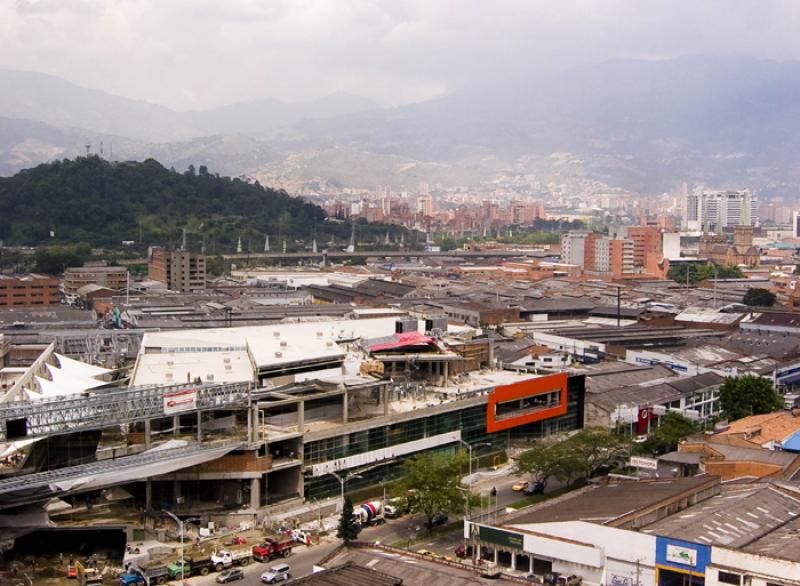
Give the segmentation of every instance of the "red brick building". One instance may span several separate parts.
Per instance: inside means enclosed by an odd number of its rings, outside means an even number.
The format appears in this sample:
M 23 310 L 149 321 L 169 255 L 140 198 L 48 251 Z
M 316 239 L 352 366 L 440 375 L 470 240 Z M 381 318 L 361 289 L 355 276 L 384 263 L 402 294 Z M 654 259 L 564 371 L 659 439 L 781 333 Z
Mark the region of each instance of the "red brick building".
M 659 255 L 662 251 L 662 238 L 660 229 L 656 226 L 633 226 L 627 228 L 627 234 L 629 239 L 633 241 L 634 245 L 633 250 L 633 256 L 634 266 L 638 268 L 642 268 L 646 266 L 646 262 L 648 255 Z
M 0 307 L 52 306 L 60 304 L 59 278 L 50 276 L 35 274 L 8 276 L 0 275 Z

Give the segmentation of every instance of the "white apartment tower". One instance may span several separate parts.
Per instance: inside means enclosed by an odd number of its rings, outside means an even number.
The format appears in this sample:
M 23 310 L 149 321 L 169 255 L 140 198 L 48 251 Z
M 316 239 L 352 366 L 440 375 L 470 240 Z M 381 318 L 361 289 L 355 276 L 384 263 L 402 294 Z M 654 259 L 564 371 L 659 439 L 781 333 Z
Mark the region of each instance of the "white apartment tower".
M 701 230 L 705 232 L 721 234 L 725 228 L 731 228 L 738 225 L 751 225 L 757 221 L 757 203 L 748 190 L 722 190 L 718 191 L 702 190 L 696 190 L 692 193 L 686 193 L 684 197 L 683 212 L 683 228 L 689 230 Z
M 561 260 L 565 263 L 579 266 L 583 268 L 585 264 L 585 249 L 586 239 L 589 233 L 580 231 L 570 231 L 561 235 Z

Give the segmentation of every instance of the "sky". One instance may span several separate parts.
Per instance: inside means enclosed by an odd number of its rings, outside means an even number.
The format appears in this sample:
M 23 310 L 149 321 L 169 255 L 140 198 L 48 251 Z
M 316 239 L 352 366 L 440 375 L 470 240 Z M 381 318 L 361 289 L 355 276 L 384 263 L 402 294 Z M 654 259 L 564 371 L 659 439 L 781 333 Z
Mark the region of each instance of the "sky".
M 0 68 L 46 72 L 89 87 L 182 110 L 200 109 L 269 97 L 292 101 L 307 101 L 335 92 L 349 92 L 392 106 L 438 97 L 465 85 L 494 84 L 581 64 L 624 58 L 663 59 L 689 54 L 742 55 L 781 60 L 800 60 L 800 45 L 796 37 L 800 22 L 800 1 L 789 0 L 293 0 L 0 0 Z

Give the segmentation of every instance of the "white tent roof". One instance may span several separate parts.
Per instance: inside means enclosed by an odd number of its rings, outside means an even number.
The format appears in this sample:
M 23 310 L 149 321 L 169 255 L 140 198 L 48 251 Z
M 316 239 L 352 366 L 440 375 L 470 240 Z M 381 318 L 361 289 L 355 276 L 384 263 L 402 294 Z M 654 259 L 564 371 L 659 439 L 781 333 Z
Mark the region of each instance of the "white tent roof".
M 50 398 L 60 396 L 79 394 L 85 390 L 79 387 L 74 387 L 62 386 L 52 381 L 38 376 L 33 376 L 41 390 L 41 394 L 40 398 Z
M 57 353 L 54 353 L 59 363 L 60 368 L 66 372 L 79 377 L 93 378 L 102 375 L 110 373 L 114 371 L 72 359 L 66 357 Z
M 71 394 L 74 392 L 80 392 L 99 387 L 108 383 L 93 378 L 77 375 L 63 369 L 57 368 L 49 364 L 45 364 L 50 375 L 52 382 L 65 390 L 64 394 Z

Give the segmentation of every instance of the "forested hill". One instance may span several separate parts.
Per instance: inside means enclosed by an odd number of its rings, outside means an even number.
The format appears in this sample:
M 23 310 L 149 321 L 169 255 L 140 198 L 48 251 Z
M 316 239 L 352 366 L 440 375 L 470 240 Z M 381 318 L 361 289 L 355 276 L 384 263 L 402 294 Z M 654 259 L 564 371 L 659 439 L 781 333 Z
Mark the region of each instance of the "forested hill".
M 240 237 L 247 248 L 262 249 L 265 235 L 269 234 L 274 248 L 279 247 L 279 239 L 310 238 L 313 231 L 320 229 L 326 215 L 322 209 L 285 193 L 241 180 L 211 174 L 203 167 L 180 173 L 166 168 L 153 159 L 131 163 L 111 163 L 94 155 L 40 165 L 0 180 L 0 240 L 7 244 L 32 245 L 47 243 L 85 242 L 95 246 L 120 246 L 121 241 L 134 241 L 140 246 L 151 244 L 177 244 L 182 229 L 186 228 L 192 247 L 198 250 L 202 243 L 209 253 L 232 251 Z

